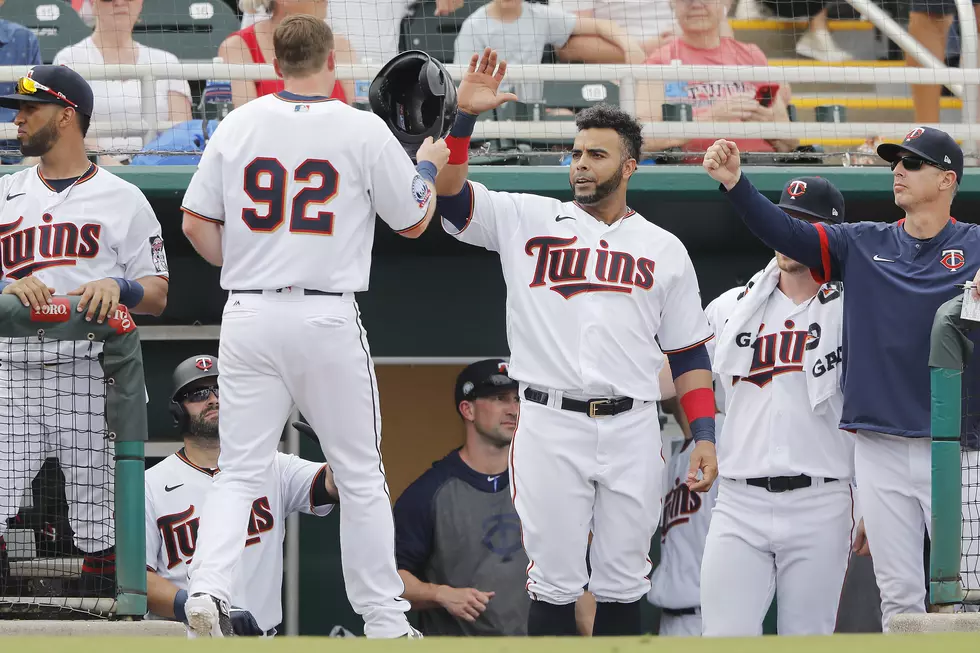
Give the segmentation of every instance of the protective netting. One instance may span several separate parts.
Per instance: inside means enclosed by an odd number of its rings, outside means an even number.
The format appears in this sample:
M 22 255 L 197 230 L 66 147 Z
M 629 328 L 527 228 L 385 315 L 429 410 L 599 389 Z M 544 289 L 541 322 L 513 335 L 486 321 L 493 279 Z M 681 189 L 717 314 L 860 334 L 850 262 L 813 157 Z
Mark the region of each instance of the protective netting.
M 961 445 L 962 445 L 962 513 L 963 517 L 961 550 L 962 558 L 961 581 L 969 603 L 980 604 L 980 354 L 975 348 L 972 358 L 967 364 L 964 371 L 962 390 L 964 396 Z M 980 330 L 974 330 L 971 336 L 975 344 L 980 340 Z
M 493 46 L 512 66 L 504 87 L 517 93 L 520 100 L 481 116 L 473 142 L 478 163 L 566 164 L 575 132 L 575 114 L 600 102 L 622 107 L 644 123 L 643 164 L 692 164 L 716 137 L 735 139 L 751 164 L 795 163 L 841 165 L 883 165 L 873 152 L 878 142 L 899 141 L 917 125 L 939 123 L 957 128 L 956 138 L 973 152 L 980 128 L 965 117 L 976 113 L 976 87 L 960 81 L 910 85 L 911 80 L 945 80 L 933 65 L 956 65 L 976 34 L 961 31 L 952 0 L 846 0 L 342 0 L 276 3 L 271 0 L 144 0 L 140 2 L 81 0 L 7 0 L 0 16 L 37 34 L 40 61 L 74 66 L 93 83 L 96 103 L 87 145 L 102 163 L 194 164 L 218 120 L 233 107 L 282 88 L 272 68 L 272 30 L 288 13 L 306 12 L 326 19 L 333 31 L 337 81 L 332 96 L 365 109 L 368 85 L 379 68 L 400 51 L 420 48 L 447 64 L 465 65 L 472 53 Z M 259 78 L 209 74 L 216 59 L 242 72 L 244 64 L 267 64 Z M 19 160 L 15 127 L 7 123 L 2 149 L 7 163 Z M 106 62 L 136 65 L 137 73 L 121 71 Z M 25 57 L 10 64 L 37 63 Z M 461 69 L 450 68 L 458 83 Z M 919 43 L 933 43 L 929 53 Z
M 71 617 L 71 613 L 106 614 L 116 596 L 113 515 L 114 483 L 112 446 L 107 433 L 105 413 L 107 387 L 98 358 L 102 343 L 48 340 L 43 337 L 0 339 L 0 516 L 4 520 L 0 527 L 6 546 L 7 565 L 0 584 L 0 618 L 23 618 L 27 616 Z

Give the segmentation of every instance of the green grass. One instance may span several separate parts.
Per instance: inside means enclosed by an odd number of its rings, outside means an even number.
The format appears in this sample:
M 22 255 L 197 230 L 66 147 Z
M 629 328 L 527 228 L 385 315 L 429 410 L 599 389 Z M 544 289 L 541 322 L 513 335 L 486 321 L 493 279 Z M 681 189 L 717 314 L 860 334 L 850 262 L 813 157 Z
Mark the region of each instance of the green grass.
M 729 653 L 919 653 L 938 651 L 980 651 L 980 634 L 956 633 L 917 635 L 837 635 L 830 637 L 767 637 L 734 639 L 668 638 L 649 637 L 637 638 L 430 638 L 423 640 L 380 640 L 303 637 L 268 640 L 245 638 L 191 641 L 172 638 L 126 638 L 122 637 L 74 638 L 40 637 L 0 638 L 2 650 L 20 653 L 49 653 L 53 651 L 69 651 L 73 653 L 108 653 L 116 651 L 131 653 L 172 653 L 176 650 L 196 650 L 235 653 L 267 652 L 282 653 L 379 653 L 404 648 L 426 653 Z

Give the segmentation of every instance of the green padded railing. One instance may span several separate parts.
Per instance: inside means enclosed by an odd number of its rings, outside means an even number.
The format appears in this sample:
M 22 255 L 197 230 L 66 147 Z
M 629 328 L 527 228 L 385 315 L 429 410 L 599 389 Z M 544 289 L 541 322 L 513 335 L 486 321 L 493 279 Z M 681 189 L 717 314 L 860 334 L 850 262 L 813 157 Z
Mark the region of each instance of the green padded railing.
M 960 578 L 962 537 L 961 449 L 962 401 L 962 379 L 965 362 L 972 353 L 972 344 L 966 335 L 977 323 L 960 318 L 963 300 L 962 295 L 943 304 L 937 312 L 932 329 L 929 364 L 931 369 L 932 494 L 932 528 L 930 574 L 930 603 L 934 605 L 949 605 L 963 602 L 965 594 Z
M 104 343 L 101 363 L 106 381 L 105 415 L 108 440 L 114 448 L 115 497 L 114 506 L 117 588 L 115 616 L 143 616 L 147 611 L 145 557 L 144 494 L 144 445 L 147 435 L 146 397 L 140 340 L 134 321 L 124 306 L 102 324 L 84 321 L 84 314 L 76 311 L 79 297 L 56 297 L 57 308 L 39 315 L 24 307 L 14 295 L 0 295 L 0 337 L 71 341 L 95 341 Z

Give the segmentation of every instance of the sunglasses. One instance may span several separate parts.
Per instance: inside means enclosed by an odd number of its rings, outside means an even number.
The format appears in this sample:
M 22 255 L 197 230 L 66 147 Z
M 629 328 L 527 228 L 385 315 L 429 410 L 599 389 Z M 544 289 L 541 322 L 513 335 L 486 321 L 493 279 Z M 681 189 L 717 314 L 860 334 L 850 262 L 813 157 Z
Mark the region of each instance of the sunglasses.
M 905 156 L 897 159 L 891 162 L 890 166 L 892 171 L 894 171 L 899 163 L 902 163 L 904 168 L 908 171 L 917 171 L 921 169 L 924 164 L 947 172 L 949 169 L 940 165 L 922 158 L 913 156 Z
M 207 400 L 212 393 L 217 398 L 219 398 L 219 389 L 218 385 L 212 385 L 210 386 L 204 386 L 188 392 L 183 395 L 182 401 L 188 401 L 194 403 L 202 402 Z
M 21 77 L 17 83 L 17 90 L 19 94 L 26 95 L 35 95 L 39 92 L 45 92 L 67 103 L 73 108 L 78 109 L 77 104 L 68 99 L 63 93 L 52 89 L 40 83 L 29 77 Z

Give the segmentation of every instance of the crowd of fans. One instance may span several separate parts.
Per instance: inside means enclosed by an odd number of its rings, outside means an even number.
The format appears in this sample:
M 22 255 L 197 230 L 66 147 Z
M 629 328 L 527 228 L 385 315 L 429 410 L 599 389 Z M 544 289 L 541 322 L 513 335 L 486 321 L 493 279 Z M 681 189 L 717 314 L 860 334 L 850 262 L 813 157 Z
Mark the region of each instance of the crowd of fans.
M 794 46 L 800 56 L 834 63 L 853 58 L 835 43 L 828 29 L 828 1 L 816 0 L 490 0 L 477 8 L 463 0 L 435 0 L 434 14 L 457 24 L 452 51 L 456 62 L 488 46 L 496 49 L 509 63 L 536 64 L 544 62 L 654 64 L 767 65 L 766 56 L 758 46 L 736 40 L 728 21 L 736 3 L 780 17 L 805 21 L 809 26 Z M 272 61 L 272 32 L 285 16 L 307 13 L 328 20 L 335 34 L 334 63 L 382 64 L 399 51 L 402 25 L 412 20 L 421 0 L 241 0 L 224 0 L 241 15 L 241 29 L 231 34 L 215 34 L 215 59 L 228 63 L 267 63 Z M 636 90 L 636 114 L 645 121 L 674 120 L 771 123 L 791 121 L 791 91 L 788 85 L 695 80 L 663 83 L 641 83 Z M 146 47 L 133 37 L 133 28 L 139 21 L 145 0 L 71 0 L 71 5 L 93 30 L 90 36 L 58 52 L 52 63 L 72 66 L 82 64 L 177 64 L 181 53 Z M 192 109 L 192 87 L 183 79 L 158 80 L 153 106 L 143 106 L 139 81 L 93 81 L 96 123 L 133 126 L 150 116 L 163 123 L 201 122 Z M 937 12 L 913 2 L 910 29 L 941 59 L 953 15 L 948 2 Z M 0 19 L 0 65 L 42 63 L 35 35 L 20 26 Z M 104 164 L 127 163 L 145 146 L 142 136 L 94 136 L 87 143 Z M 233 106 L 282 89 L 281 80 L 233 81 Z M 912 87 L 917 119 L 938 122 L 939 87 L 922 85 Z M 644 151 L 704 152 L 707 139 L 658 138 L 645 141 Z M 791 152 L 800 144 L 792 140 L 744 139 L 738 143 L 742 151 L 772 153 Z M 513 89 L 523 103 L 543 103 L 541 83 L 523 82 Z M 331 97 L 351 104 L 361 101 L 353 80 L 337 81 Z M 3 162 L 15 162 L 16 143 L 6 142 L 0 148 L 8 153 Z M 13 112 L 3 109 L 0 121 L 12 122 Z M 547 107 L 550 114 L 572 113 L 567 109 Z

